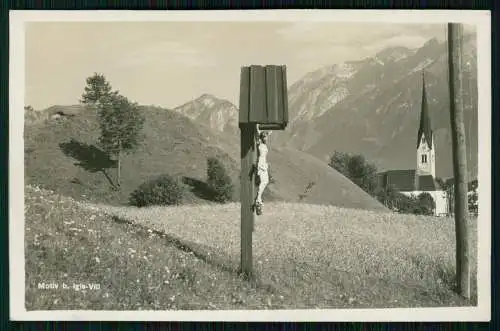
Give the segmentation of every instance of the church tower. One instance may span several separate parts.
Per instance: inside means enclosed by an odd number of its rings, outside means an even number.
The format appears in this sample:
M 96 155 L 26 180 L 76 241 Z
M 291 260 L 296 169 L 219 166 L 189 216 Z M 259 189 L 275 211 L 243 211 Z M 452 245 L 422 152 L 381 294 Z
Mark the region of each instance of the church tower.
M 420 123 L 418 131 L 417 144 L 417 175 L 432 175 L 435 179 L 435 148 L 429 113 L 425 85 L 424 73 L 422 71 L 422 95 L 421 106 Z

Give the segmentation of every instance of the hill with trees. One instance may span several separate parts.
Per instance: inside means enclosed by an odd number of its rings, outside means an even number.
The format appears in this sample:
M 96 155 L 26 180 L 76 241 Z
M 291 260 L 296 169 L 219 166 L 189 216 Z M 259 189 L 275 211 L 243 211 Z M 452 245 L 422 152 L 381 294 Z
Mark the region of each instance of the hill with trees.
M 58 109 L 56 116 L 48 116 L 34 124 L 25 123 L 25 184 L 34 184 L 77 199 L 86 199 L 97 202 L 113 204 L 127 204 L 131 194 L 142 184 L 165 174 L 180 178 L 187 188 L 184 203 L 203 203 L 212 202 L 207 197 L 207 159 L 214 158 L 219 160 L 233 183 L 233 200 L 239 200 L 239 140 L 228 134 L 213 132 L 210 128 L 196 123 L 176 111 L 151 106 L 127 105 L 135 109 L 144 118 L 136 146 L 131 153 L 120 155 L 120 177 L 118 186 L 118 161 L 115 152 L 110 152 L 102 143 L 103 127 L 99 112 L 91 107 L 75 106 L 57 106 L 49 109 Z M 274 179 L 265 195 L 265 200 L 298 201 L 372 210 L 387 210 L 382 204 L 323 162 L 302 152 L 288 148 L 276 148 L 272 148 L 269 155 L 270 171 Z M 283 133 L 277 132 L 275 136 Z

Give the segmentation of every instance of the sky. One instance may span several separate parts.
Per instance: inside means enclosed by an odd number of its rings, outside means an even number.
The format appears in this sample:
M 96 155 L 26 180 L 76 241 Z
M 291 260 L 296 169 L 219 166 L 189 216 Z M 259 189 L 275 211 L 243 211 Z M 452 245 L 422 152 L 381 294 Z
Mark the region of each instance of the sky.
M 239 96 L 239 78 L 241 66 L 256 64 L 285 64 L 287 68 L 288 86 L 307 73 L 324 66 L 371 56 L 385 47 L 394 46 L 419 47 L 433 36 L 443 40 L 446 32 L 444 24 L 418 24 L 299 22 L 172 22 L 31 22 L 26 24 L 25 45 L 25 103 L 39 110 L 55 105 L 68 105 L 77 104 L 85 85 L 85 78 L 96 72 L 104 74 L 114 88 L 130 99 L 141 104 L 152 104 L 168 108 L 173 108 L 207 93 L 226 99 L 237 105 Z

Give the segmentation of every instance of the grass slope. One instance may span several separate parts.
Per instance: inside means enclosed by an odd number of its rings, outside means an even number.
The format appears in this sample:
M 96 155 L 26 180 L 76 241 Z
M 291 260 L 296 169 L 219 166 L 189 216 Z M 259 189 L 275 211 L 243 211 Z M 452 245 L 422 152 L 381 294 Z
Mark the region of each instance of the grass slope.
M 314 204 L 334 205 L 349 208 L 356 208 L 369 210 L 388 211 L 388 209 L 344 176 L 330 167 L 324 162 L 306 153 L 290 148 L 274 148 L 269 154 L 269 161 L 271 166 L 272 176 L 275 177 L 277 184 L 270 187 L 287 202 L 300 202 Z
M 77 199 L 87 198 L 96 201 L 118 204 L 125 203 L 131 192 L 146 180 L 164 173 L 203 180 L 206 176 L 206 159 L 210 156 L 220 156 L 232 177 L 236 179 L 239 174 L 236 162 L 219 148 L 215 146 L 216 140 L 212 142 L 207 139 L 190 120 L 173 112 L 161 109 L 149 108 L 144 111 L 146 115 L 143 142 L 135 153 L 124 157 L 122 163 L 122 191 L 116 192 L 111 184 L 116 183 L 116 172 L 115 163 L 96 147 L 99 130 L 96 115 L 91 112 L 83 111 L 73 117 L 61 120 L 50 120 L 41 125 L 25 127 L 25 164 L 26 182 L 40 185 Z M 202 187 L 193 188 L 193 194 L 188 196 L 188 202 L 196 202 L 200 200 L 197 196 Z
M 151 107 L 144 108 L 146 117 L 144 132 L 144 142 L 135 153 L 124 157 L 122 164 L 122 189 L 119 193 L 112 189 L 111 183 L 115 181 L 116 172 L 114 162 L 108 159 L 106 155 L 95 147 L 99 131 L 96 116 L 90 112 L 84 111 L 77 112 L 75 107 L 67 108 L 72 117 L 61 120 L 49 120 L 44 123 L 25 127 L 25 171 L 27 184 L 35 184 L 75 198 L 121 205 L 128 200 L 129 194 L 147 179 L 165 173 L 187 177 L 202 181 L 206 178 L 206 160 L 208 156 L 221 156 L 235 184 L 235 198 L 239 197 L 239 140 L 232 136 L 222 133 L 215 135 L 206 127 L 199 125 L 173 111 Z M 276 184 L 270 185 L 266 200 L 304 201 L 310 203 L 329 204 L 366 209 L 386 210 L 382 205 L 336 171 L 320 161 L 301 152 L 289 149 L 274 149 L 271 143 L 271 151 L 269 155 L 272 175 L 276 178 Z M 202 183 L 193 186 L 187 202 L 200 202 L 204 192 Z M 313 181 L 317 184 L 301 198 L 308 184 Z M 64 107 L 50 107 L 60 112 L 64 112 Z
M 33 187 L 26 187 L 25 276 L 26 292 L 25 297 L 27 310 L 115 310 L 218 309 L 233 309 L 244 305 L 250 307 L 266 307 L 270 300 L 278 299 L 269 288 L 259 287 L 244 281 L 234 274 L 211 265 L 164 234 L 125 223 L 114 222 L 111 217 L 98 210 L 84 210 L 73 199 L 64 197 Z M 41 283 L 55 283 L 59 285 L 59 289 L 38 289 Z M 81 288 L 95 284 L 97 288 Z M 69 289 L 62 289 L 63 283 L 67 285 Z
M 257 218 L 254 236 L 254 266 L 256 277 L 251 283 L 240 279 L 235 271 L 239 262 L 239 204 L 220 206 L 191 206 L 141 209 L 81 203 L 28 185 L 26 189 L 26 309 L 227 309 L 326 308 L 457 306 L 470 304 L 449 290 L 454 266 L 453 220 L 400 215 L 304 204 L 276 203 L 267 205 L 264 215 Z M 66 290 L 37 289 L 39 282 L 63 282 L 72 288 Z M 99 283 L 100 289 L 75 290 L 72 284 Z M 477 240 L 474 234 L 472 248 Z M 473 280 L 476 269 L 473 262 Z

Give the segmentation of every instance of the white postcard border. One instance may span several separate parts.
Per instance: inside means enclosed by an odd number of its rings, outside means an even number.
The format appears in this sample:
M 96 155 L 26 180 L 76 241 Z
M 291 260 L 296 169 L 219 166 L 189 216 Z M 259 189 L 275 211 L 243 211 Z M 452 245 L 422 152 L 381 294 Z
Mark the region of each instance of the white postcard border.
M 9 198 L 10 204 L 9 215 L 10 315 L 12 320 L 59 320 L 144 321 L 148 320 L 163 321 L 206 321 L 210 320 L 233 321 L 490 321 L 491 278 L 490 274 L 491 248 L 491 18 L 490 11 L 444 10 L 264 10 L 204 11 L 28 11 L 10 11 L 9 122 Z M 427 308 L 359 309 L 304 310 L 153 311 L 25 311 L 24 230 L 24 144 L 23 135 L 24 121 L 25 59 L 24 22 L 123 21 L 167 21 L 312 21 L 410 23 L 439 23 L 454 22 L 475 25 L 477 29 L 478 67 L 478 123 L 480 127 L 478 141 L 479 184 L 478 251 L 478 307 Z

